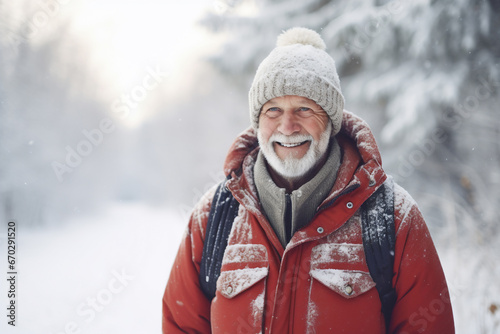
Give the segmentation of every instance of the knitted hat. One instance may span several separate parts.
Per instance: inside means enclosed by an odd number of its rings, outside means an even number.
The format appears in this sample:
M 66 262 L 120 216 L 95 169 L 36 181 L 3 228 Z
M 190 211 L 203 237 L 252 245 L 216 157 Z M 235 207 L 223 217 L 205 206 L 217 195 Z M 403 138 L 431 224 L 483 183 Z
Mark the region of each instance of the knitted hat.
M 340 130 L 344 104 L 344 98 L 341 91 L 339 79 L 333 58 L 325 52 L 326 46 L 319 34 L 312 30 L 306 28 L 296 27 L 283 32 L 277 39 L 277 46 L 259 66 L 249 92 L 249 102 L 251 123 L 254 129 L 258 128 L 259 115 L 262 107 L 266 102 L 276 97 L 288 95 L 295 95 L 309 98 L 321 106 L 331 119 L 333 127 L 332 135 L 337 134 Z

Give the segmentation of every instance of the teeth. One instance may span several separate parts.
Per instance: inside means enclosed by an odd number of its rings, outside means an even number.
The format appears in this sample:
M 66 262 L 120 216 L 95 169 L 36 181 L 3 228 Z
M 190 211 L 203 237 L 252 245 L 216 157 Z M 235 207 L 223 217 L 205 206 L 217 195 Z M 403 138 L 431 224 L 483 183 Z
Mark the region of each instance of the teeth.
M 306 142 L 302 142 L 298 143 L 280 143 L 280 145 L 281 145 L 288 148 L 299 146 L 305 143 Z
M 282 143 L 282 146 L 289 148 L 291 147 L 295 147 L 301 145 L 298 143 L 292 144 L 288 144 Z

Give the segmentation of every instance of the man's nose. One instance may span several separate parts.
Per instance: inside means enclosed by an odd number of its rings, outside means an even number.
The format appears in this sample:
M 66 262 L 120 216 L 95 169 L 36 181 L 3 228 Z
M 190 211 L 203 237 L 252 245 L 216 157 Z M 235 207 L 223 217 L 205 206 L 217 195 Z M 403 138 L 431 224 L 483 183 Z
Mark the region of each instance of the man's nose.
M 281 133 L 285 135 L 291 135 L 295 133 L 300 131 L 300 126 L 298 118 L 293 111 L 285 111 L 281 117 L 280 122 L 280 123 L 277 130 Z

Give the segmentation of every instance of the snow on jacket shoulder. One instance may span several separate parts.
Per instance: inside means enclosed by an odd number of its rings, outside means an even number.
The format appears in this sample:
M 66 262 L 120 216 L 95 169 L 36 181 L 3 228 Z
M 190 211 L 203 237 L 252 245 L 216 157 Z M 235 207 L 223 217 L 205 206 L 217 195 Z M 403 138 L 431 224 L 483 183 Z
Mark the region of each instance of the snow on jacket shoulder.
M 225 173 L 232 176 L 226 184 L 240 204 L 239 213 L 233 225 L 223 260 L 215 298 L 210 302 L 199 287 L 199 272 L 206 226 L 214 189 L 207 194 L 194 209 L 173 266 L 163 299 L 163 333 L 411 333 L 454 333 L 453 319 L 447 286 L 438 256 L 423 218 L 413 199 L 399 186 L 395 186 L 395 212 L 396 238 L 393 284 L 396 290 L 397 299 L 389 328 L 385 328 L 379 296 L 366 264 L 361 237 L 360 205 L 386 180 L 376 142 L 366 123 L 349 112 L 344 111 L 342 130 L 337 139 L 343 151 L 342 163 L 334 186 L 329 195 L 318 208 L 317 213 L 309 224 L 295 233 L 285 250 L 261 210 L 253 180 L 253 169 L 258 147 L 254 132 L 250 129 L 240 135 L 231 148 L 225 163 Z

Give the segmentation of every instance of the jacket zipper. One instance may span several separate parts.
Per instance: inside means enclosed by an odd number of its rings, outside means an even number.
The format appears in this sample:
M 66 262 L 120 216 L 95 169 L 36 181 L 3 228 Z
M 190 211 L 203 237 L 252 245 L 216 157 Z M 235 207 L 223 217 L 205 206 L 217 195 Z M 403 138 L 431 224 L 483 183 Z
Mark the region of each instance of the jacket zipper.
M 292 205 L 291 198 L 290 194 L 286 193 L 285 196 L 285 212 L 284 216 L 285 232 L 285 240 L 288 244 L 290 242 L 292 233 Z

